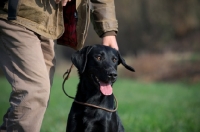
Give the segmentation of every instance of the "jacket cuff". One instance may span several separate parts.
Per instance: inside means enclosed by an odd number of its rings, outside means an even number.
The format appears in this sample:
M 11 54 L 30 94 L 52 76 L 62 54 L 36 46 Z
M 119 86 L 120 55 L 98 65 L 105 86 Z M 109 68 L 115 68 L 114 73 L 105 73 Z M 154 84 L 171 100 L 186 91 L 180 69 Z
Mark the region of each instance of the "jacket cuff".
M 99 37 L 100 36 L 101 37 L 104 33 L 108 32 L 113 31 L 117 33 L 118 31 L 118 24 L 117 20 L 114 21 L 110 20 L 102 22 L 94 22 L 92 19 L 93 25 L 95 30 Z
M 110 31 L 106 32 L 100 36 L 102 38 L 106 36 L 116 36 L 118 34 L 114 31 Z

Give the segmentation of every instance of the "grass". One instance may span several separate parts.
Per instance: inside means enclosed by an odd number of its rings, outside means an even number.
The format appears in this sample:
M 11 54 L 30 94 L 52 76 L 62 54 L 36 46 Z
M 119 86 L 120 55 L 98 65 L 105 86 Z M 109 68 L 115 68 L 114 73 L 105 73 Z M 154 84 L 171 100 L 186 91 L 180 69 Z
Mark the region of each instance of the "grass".
M 126 132 L 200 132 L 200 83 L 193 84 L 177 83 L 143 83 L 138 81 L 120 78 L 114 85 L 114 92 L 119 102 L 119 107 L 118 112 L 125 128 Z M 41 132 L 64 132 L 65 130 L 67 118 L 71 104 L 72 100 L 65 96 L 61 89 L 62 79 L 61 77 L 55 77 L 54 84 L 51 90 L 51 95 L 49 105 L 44 118 L 41 130 Z M 11 88 L 9 88 L 9 85 L 4 78 L 0 78 L 0 84 L 1 88 L 0 97 L 0 117 L 2 117 L 9 105 L 8 103 L 9 95 Z M 66 83 L 66 90 L 69 94 L 73 96 L 76 90 L 76 86 L 78 82 L 78 77 L 71 77 Z M 1 119 L 0 123 L 2 123 Z

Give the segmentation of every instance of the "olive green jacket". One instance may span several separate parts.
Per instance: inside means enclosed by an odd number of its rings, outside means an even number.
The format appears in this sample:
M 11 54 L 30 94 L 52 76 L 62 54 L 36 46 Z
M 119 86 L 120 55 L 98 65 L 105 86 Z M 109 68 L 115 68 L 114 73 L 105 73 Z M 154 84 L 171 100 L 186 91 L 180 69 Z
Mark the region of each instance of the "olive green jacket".
M 53 39 L 57 39 L 62 35 L 64 31 L 63 16 L 63 11 L 62 13 L 63 8 L 61 4 L 56 4 L 54 0 L 19 0 L 19 2 L 17 12 L 17 18 L 16 20 L 12 20 L 13 22 L 24 26 L 29 29 L 45 37 Z M 116 18 L 115 11 L 114 0 L 76 0 L 76 6 L 78 13 L 77 34 L 78 32 L 77 37 L 78 45 L 76 49 L 80 49 L 83 47 L 89 25 L 90 19 L 91 18 L 94 28 L 98 35 L 100 36 L 109 31 L 113 31 L 117 32 L 118 30 L 118 24 Z M 0 18 L 7 19 L 7 14 L 8 4 L 6 1 L 6 4 L 0 10 Z

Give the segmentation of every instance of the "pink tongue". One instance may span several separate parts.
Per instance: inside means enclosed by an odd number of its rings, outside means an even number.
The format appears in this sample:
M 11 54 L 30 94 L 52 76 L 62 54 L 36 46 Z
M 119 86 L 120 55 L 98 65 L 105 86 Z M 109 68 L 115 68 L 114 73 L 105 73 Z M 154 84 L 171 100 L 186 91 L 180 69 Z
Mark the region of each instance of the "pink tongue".
M 100 91 L 105 95 L 111 95 L 112 93 L 112 88 L 110 84 L 105 84 L 107 83 L 100 82 Z

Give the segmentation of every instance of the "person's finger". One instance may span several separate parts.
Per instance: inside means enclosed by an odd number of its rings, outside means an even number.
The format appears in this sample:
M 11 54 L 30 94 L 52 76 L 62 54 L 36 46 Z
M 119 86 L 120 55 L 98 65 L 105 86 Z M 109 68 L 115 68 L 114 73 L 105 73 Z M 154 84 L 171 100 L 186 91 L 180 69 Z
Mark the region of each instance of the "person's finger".
M 62 1 L 60 0 L 55 0 L 55 3 L 58 4 Z
M 62 0 L 62 6 L 66 6 L 67 2 L 72 0 Z

